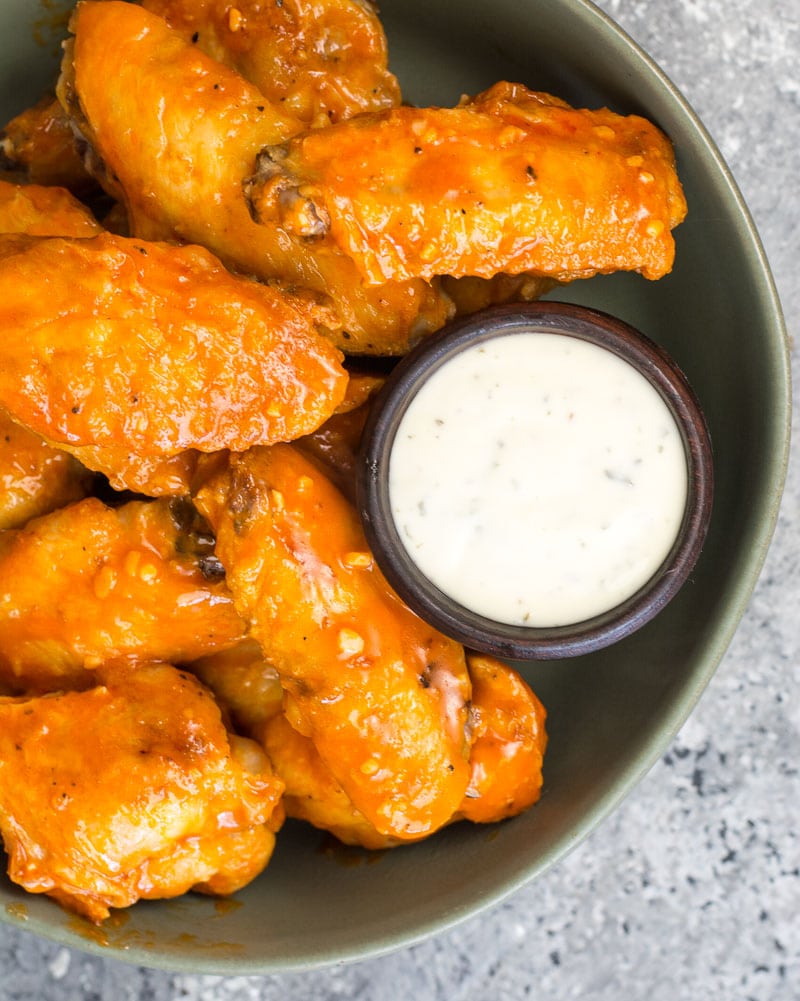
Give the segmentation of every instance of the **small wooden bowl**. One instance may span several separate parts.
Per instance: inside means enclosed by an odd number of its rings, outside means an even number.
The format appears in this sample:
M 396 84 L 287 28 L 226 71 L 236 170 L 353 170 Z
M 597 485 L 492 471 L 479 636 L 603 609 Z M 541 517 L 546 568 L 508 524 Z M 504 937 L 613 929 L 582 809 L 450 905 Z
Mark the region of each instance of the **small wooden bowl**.
M 713 497 L 713 463 L 710 439 L 702 410 L 683 373 L 664 350 L 620 319 L 583 307 L 555 301 L 490 308 L 454 323 L 425 340 L 396 366 L 376 400 L 365 429 L 357 466 L 357 500 L 366 535 L 378 564 L 395 591 L 416 613 L 446 634 L 472 648 L 514 660 L 538 660 L 576 656 L 610 645 L 640 628 L 660 611 L 680 589 L 699 557 L 709 524 Z M 433 584 L 414 562 L 401 539 L 391 511 L 389 495 L 389 463 L 398 427 L 412 399 L 425 381 L 446 362 L 465 349 L 497 337 L 521 331 L 555 333 L 588 341 L 617 355 L 643 375 L 661 396 L 674 418 L 682 438 L 687 464 L 687 496 L 683 519 L 670 552 L 648 582 L 614 608 L 574 624 L 543 627 L 505 624 L 466 608 Z

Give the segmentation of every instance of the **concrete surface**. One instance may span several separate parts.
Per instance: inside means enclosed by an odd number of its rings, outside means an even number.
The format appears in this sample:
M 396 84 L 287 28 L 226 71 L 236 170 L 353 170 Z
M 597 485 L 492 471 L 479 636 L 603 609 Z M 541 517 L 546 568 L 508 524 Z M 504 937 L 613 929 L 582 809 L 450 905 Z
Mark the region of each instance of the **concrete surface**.
M 530 998 L 545 1001 L 796 1001 L 800 996 L 800 782 L 800 443 L 797 436 L 779 527 L 762 578 L 739 631 L 708 691 L 662 760 L 614 814 L 566 860 L 497 909 L 425 944 L 362 964 L 299 975 L 247 979 L 176 975 L 138 969 L 69 951 L 7 927 L 0 928 L 0 997 L 5 1001 L 330 1001 L 337 999 L 447 1001 Z M 790 331 L 797 335 L 800 319 L 800 5 L 793 0 L 604 0 L 600 5 L 656 59 L 701 115 L 730 165 L 755 218 L 775 274 Z M 795 386 L 800 386 L 800 362 L 794 357 Z

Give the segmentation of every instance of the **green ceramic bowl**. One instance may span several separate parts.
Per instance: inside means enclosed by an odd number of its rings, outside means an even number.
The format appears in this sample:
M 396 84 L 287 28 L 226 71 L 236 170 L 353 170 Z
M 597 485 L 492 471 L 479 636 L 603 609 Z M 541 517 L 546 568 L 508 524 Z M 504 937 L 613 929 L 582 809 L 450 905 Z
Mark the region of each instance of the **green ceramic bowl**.
M 677 231 L 677 264 L 672 275 L 656 284 L 632 275 L 593 280 L 570 287 L 567 298 L 615 314 L 661 343 L 682 367 L 705 409 L 715 452 L 715 505 L 706 546 L 688 583 L 662 614 L 629 639 L 585 658 L 529 666 L 523 670 L 549 710 L 549 741 L 542 801 L 519 819 L 489 828 L 458 824 L 422 844 L 370 857 L 330 849 L 321 835 L 298 825 L 285 827 L 273 862 L 264 875 L 227 905 L 191 895 L 171 902 L 136 905 L 117 922 L 96 931 L 49 901 L 2 884 L 0 917 L 64 944 L 145 965 L 197 972 L 252 974 L 291 970 L 362 958 L 418 941 L 496 903 L 558 860 L 592 829 L 651 767 L 694 705 L 731 640 L 760 570 L 775 522 L 787 459 L 789 388 L 786 340 L 776 295 L 759 240 L 729 172 L 692 110 L 654 64 L 612 22 L 585 0 L 381 0 L 393 61 L 411 103 L 448 103 L 504 77 L 556 93 L 573 103 L 646 114 L 672 136 L 689 205 L 689 218 Z M 45 44 L 35 41 L 31 21 L 41 14 L 30 0 L 3 0 L 0 12 L 3 117 L 33 101 L 52 70 L 51 12 L 35 25 Z

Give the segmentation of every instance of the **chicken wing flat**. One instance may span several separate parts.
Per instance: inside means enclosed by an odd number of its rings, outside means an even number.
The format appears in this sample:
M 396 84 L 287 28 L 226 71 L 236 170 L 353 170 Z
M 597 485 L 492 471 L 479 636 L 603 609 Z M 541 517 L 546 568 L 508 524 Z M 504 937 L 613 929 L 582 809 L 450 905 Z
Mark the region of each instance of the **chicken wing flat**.
M 303 122 L 274 105 L 239 75 L 203 53 L 155 15 L 132 4 L 109 0 L 80 3 L 71 22 L 74 38 L 67 46 L 59 91 L 60 98 L 121 189 L 134 235 L 153 240 L 178 239 L 208 247 L 230 268 L 265 279 L 278 278 L 328 296 L 335 308 L 327 328 L 332 340 L 349 353 L 400 354 L 425 333 L 441 326 L 451 314 L 450 300 L 427 282 L 416 280 L 386 283 L 376 288 L 365 287 L 353 262 L 331 240 L 309 241 L 282 227 L 255 224 L 242 195 L 242 179 L 253 172 L 255 155 L 263 146 L 281 142 L 304 128 Z
M 51 187 L 35 184 L 16 184 L 0 179 L 0 234 L 16 233 L 37 236 L 57 236 L 81 238 L 94 236 L 102 232 L 102 228 L 89 210 L 68 191 L 61 187 Z
M 281 813 L 274 813 L 284 786 L 271 771 L 265 755 L 254 742 L 227 733 L 212 695 L 187 673 L 166 664 L 144 664 L 132 669 L 105 670 L 96 688 L 46 697 L 0 698 L 0 830 L 9 854 L 9 877 L 29 891 L 49 894 L 68 908 L 98 923 L 108 917 L 110 908 L 126 907 L 139 899 L 171 898 L 193 888 L 220 894 L 234 893 L 258 874 L 268 863 Z
M 470 754 L 471 777 L 463 802 L 458 812 L 460 818 L 483 823 L 494 822 L 518 814 L 538 800 L 542 785 L 542 766 L 547 740 L 545 729 L 546 713 L 541 703 L 516 670 L 492 657 L 469 653 L 468 662 L 473 689 L 471 716 L 474 742 Z
M 213 553 L 213 539 L 188 503 L 163 501 L 133 501 L 113 510 L 95 498 L 88 498 L 0 535 L 0 682 L 15 692 L 48 692 L 64 687 L 84 687 L 93 681 L 91 671 L 107 661 L 118 659 L 188 661 L 237 644 L 246 633 L 224 583 L 222 568 Z
M 448 821 L 461 802 L 469 779 L 467 717 L 470 687 L 463 649 L 418 619 L 392 592 L 370 555 L 356 511 L 317 468 L 290 445 L 277 445 L 231 456 L 229 468 L 210 480 L 195 499 L 217 535 L 216 550 L 238 609 L 281 679 L 289 723 L 312 741 L 322 759 L 355 807 L 381 834 L 408 840 L 429 833 Z
M 191 447 L 210 452 L 226 448 L 245 449 L 252 443 L 291 439 L 315 429 L 333 411 L 343 396 L 348 381 L 337 350 L 316 332 L 306 302 L 250 280 L 234 277 L 205 249 L 148 243 L 105 234 L 86 240 L 4 238 L 0 243 L 0 324 L 7 333 L 0 346 L 0 402 L 16 420 L 54 443 L 129 449 L 144 456 L 169 456 Z
M 51 447 L 40 438 L 18 425 L 0 409 L 0 530 L 19 528 L 31 519 L 48 513 L 87 496 L 92 486 L 93 476 L 78 461 L 61 450 Z
M 284 0 L 265 4 L 262 0 L 238 0 L 234 6 L 227 0 L 142 0 L 143 7 L 161 16 L 208 55 L 236 70 L 269 100 L 282 105 L 285 111 L 308 125 L 317 127 L 342 120 L 360 112 L 379 110 L 400 104 L 400 91 L 396 78 L 388 71 L 386 38 L 375 10 L 369 0 Z
M 502 83 L 455 109 L 398 108 L 301 135 L 260 153 L 257 172 L 246 185 L 255 216 L 271 227 L 283 226 L 297 237 L 330 238 L 355 261 L 364 279 L 373 283 L 439 275 L 490 277 L 497 272 L 530 272 L 563 281 L 620 270 L 637 270 L 652 280 L 670 271 L 675 251 L 671 230 L 683 219 L 687 206 L 675 170 L 672 146 L 656 127 L 641 117 L 573 108 L 556 98 L 507 83 Z
M 7 123 L 0 133 L 0 167 L 20 173 L 30 182 L 41 185 L 65 187 L 74 194 L 85 195 L 98 190 L 97 183 L 85 169 L 82 155 L 76 147 L 75 136 L 68 117 L 54 95 L 46 95 L 32 107 L 25 110 Z

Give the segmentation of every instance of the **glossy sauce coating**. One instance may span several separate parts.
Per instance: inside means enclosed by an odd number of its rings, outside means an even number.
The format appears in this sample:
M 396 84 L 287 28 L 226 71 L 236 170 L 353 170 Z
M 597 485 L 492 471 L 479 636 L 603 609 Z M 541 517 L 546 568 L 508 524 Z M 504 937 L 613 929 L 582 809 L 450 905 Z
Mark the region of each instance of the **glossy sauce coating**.
M 372 4 L 358 0 L 282 0 L 278 3 L 261 0 L 237 0 L 235 5 L 226 0 L 143 0 L 142 6 L 160 16 L 209 56 L 236 70 L 266 97 L 306 124 L 317 127 L 345 119 L 361 112 L 378 110 L 400 104 L 399 84 L 387 67 L 387 47 L 383 30 Z
M 260 284 L 230 275 L 213 255 L 201 247 L 173 247 L 104 234 L 87 240 L 10 240 L 0 244 L 0 325 L 10 334 L 0 342 L 0 399 L 14 418 L 54 443 L 126 448 L 146 456 L 169 456 L 188 448 L 210 451 L 288 439 L 313 430 L 333 411 L 344 394 L 347 380 L 338 351 L 316 332 L 306 302 Z
M 142 664 L 134 669 L 105 669 L 100 684 L 86 691 L 35 698 L 0 698 L 0 829 L 9 855 L 9 878 L 31 892 L 46 893 L 95 922 L 104 920 L 112 907 L 125 907 L 140 899 L 170 898 L 193 888 L 224 894 L 235 892 L 263 869 L 270 856 L 281 814 L 275 812 L 283 788 L 258 745 L 227 733 L 211 694 L 189 675 L 165 664 Z
M 470 653 L 468 663 L 473 689 L 471 708 L 472 731 L 474 741 L 470 755 L 471 778 L 459 814 L 461 818 L 476 822 L 495 822 L 522 812 L 538 800 L 542 785 L 542 765 L 547 742 L 544 707 L 518 672 L 496 658 Z
M 425 281 L 387 283 L 376 289 L 364 288 L 355 265 L 332 241 L 308 241 L 279 226 L 257 226 L 242 196 L 242 180 L 253 172 L 256 151 L 304 130 L 304 123 L 272 103 L 234 71 L 205 55 L 163 20 L 133 4 L 108 0 L 80 4 L 71 22 L 75 40 L 67 45 L 58 95 L 98 155 L 122 191 L 134 234 L 147 239 L 179 239 L 208 247 L 230 268 L 265 279 L 280 278 L 326 295 L 337 311 L 330 318 L 329 334 L 338 345 L 353 353 L 398 354 L 425 332 L 440 327 L 450 315 L 450 302 Z
M 7 123 L 0 134 L 0 166 L 23 174 L 25 179 L 34 184 L 65 187 L 75 194 L 84 195 L 97 191 L 97 183 L 86 170 L 76 146 L 75 136 L 68 117 L 54 95 L 45 95 L 36 104 L 20 113 Z
M 188 504 L 132 501 L 114 510 L 92 497 L 0 535 L 0 681 L 15 691 L 52 691 L 65 686 L 85 686 L 93 681 L 91 672 L 105 662 L 117 659 L 187 661 L 236 644 L 244 637 L 246 625 L 237 614 L 213 551 L 213 541 Z
M 412 839 L 446 824 L 460 803 L 468 780 L 467 702 L 471 692 L 463 649 L 417 618 L 393 593 L 371 558 L 356 511 L 323 475 L 290 445 L 278 445 L 231 457 L 231 465 L 198 493 L 196 501 L 216 532 L 218 553 L 237 606 L 268 659 L 277 669 L 287 695 L 286 712 L 293 726 L 312 740 L 321 757 L 357 809 L 381 834 Z
M 600 110 L 574 109 L 559 99 L 508 83 L 501 84 L 455 109 L 402 107 L 305 134 L 260 154 L 258 171 L 249 189 L 255 215 L 270 226 L 277 222 L 299 235 L 330 236 L 356 263 L 364 279 L 372 283 L 438 275 L 491 277 L 498 272 L 532 272 L 562 281 L 618 270 L 637 270 L 652 280 L 670 271 L 675 251 L 671 230 L 685 217 L 686 203 L 675 172 L 673 151 L 666 137 L 646 119 Z
M 86 496 L 93 486 L 93 475 L 73 457 L 45 443 L 42 439 L 16 424 L 0 409 L 0 530 L 19 528 L 31 519 L 48 513 Z
M 102 228 L 88 209 L 65 188 L 31 184 L 23 185 L 0 180 L 0 233 L 19 233 L 34 236 L 59 236 L 80 238 L 93 236 L 102 232 Z
M 393 847 L 403 842 L 380 831 L 357 810 L 329 767 L 320 756 L 313 741 L 296 730 L 281 712 L 265 722 L 259 729 L 259 738 L 276 773 L 285 784 L 283 803 L 287 817 L 303 820 L 334 835 L 342 843 L 377 850 Z

